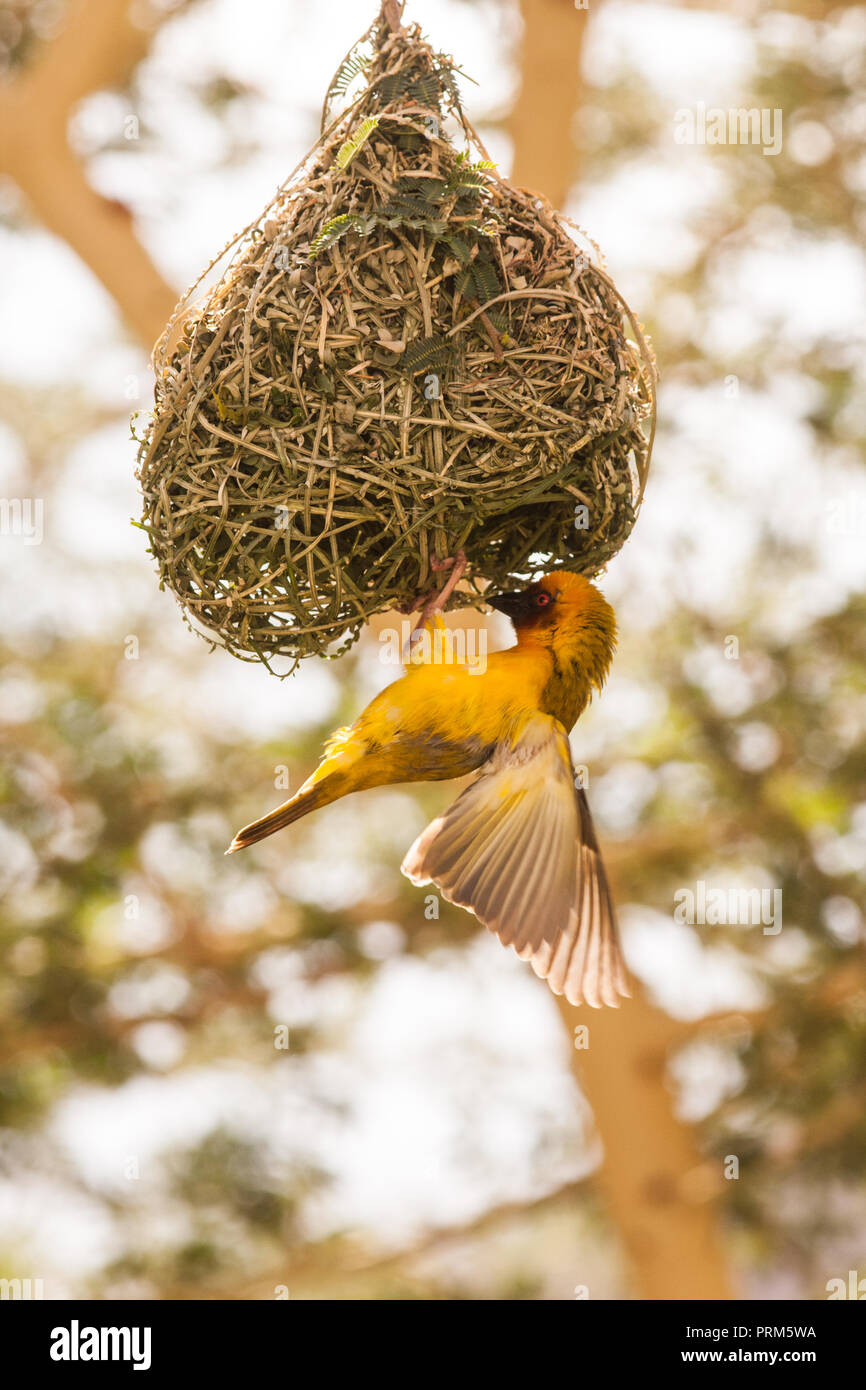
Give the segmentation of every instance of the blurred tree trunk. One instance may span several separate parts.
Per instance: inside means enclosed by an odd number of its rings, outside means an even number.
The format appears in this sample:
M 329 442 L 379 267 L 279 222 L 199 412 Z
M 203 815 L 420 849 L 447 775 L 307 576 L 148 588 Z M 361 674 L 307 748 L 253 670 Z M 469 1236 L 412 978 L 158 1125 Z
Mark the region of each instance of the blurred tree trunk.
M 573 1071 L 589 1103 L 604 1147 L 604 1159 L 596 1180 L 627 1251 L 637 1294 L 649 1300 L 726 1300 L 733 1297 L 724 1249 L 718 1232 L 715 1200 L 723 1185 L 721 1167 L 709 1163 L 698 1151 L 691 1129 L 676 1119 L 665 1080 L 668 1050 L 680 1035 L 680 1026 L 638 994 L 617 1010 L 576 1009 L 560 998 L 557 1002 L 570 1042 Z M 574 1029 L 580 1024 L 588 1028 L 588 1047 L 579 1051 L 573 1047 Z
M 574 132 L 580 86 L 580 67 L 588 11 L 576 8 L 573 0 L 521 0 L 520 7 L 524 27 L 520 50 L 521 86 L 507 125 L 514 149 L 512 177 L 517 184 L 543 192 L 557 208 L 562 208 L 578 173 L 578 153 Z
M 701 1158 L 692 1131 L 676 1119 L 665 1083 L 666 1052 L 679 1033 L 676 1023 L 655 1009 L 639 994 L 617 1010 L 589 1011 L 557 1001 L 568 1034 L 572 1068 L 591 1106 L 606 1155 L 597 1180 L 629 1256 L 637 1294 L 643 1298 L 725 1300 L 732 1297 L 713 1201 L 722 1181 Z M 576 8 L 572 0 L 521 0 L 524 34 L 521 49 L 521 89 L 509 124 L 514 144 L 513 181 L 543 193 L 558 207 L 563 207 L 575 180 L 578 165 L 574 131 L 581 100 L 581 59 L 589 11 Z M 590 1044 L 586 1050 L 574 1050 L 574 1028 L 587 1024 Z
M 174 309 L 177 293 L 164 281 L 135 235 L 129 210 L 102 197 L 91 187 L 68 142 L 68 124 L 75 105 L 93 91 L 122 84 L 146 52 L 160 13 L 154 10 L 150 27 L 140 21 L 147 12 L 142 4 L 131 18 L 129 0 L 83 0 L 71 5 L 65 26 L 57 37 L 43 46 L 30 64 L 18 71 L 0 94 L 0 169 L 17 183 L 43 225 L 67 242 L 99 279 L 119 307 L 130 327 L 150 349 Z

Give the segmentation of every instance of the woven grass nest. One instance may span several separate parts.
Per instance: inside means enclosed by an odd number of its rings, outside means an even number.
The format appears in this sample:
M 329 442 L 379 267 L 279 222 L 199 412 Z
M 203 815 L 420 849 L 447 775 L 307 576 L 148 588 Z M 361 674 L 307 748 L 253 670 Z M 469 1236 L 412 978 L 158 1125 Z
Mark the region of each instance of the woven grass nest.
M 386 608 L 409 609 L 439 583 L 435 562 L 465 551 L 466 580 L 451 601 L 467 605 L 545 570 L 566 567 L 593 575 L 622 547 L 634 522 L 649 467 L 655 379 L 651 354 L 613 283 L 544 199 L 499 178 L 462 111 L 454 63 L 428 46 L 416 26 L 401 27 L 399 4 L 386 0 L 380 17 L 342 64 L 326 100 L 321 141 L 254 225 L 242 233 L 224 278 L 191 310 L 182 303 L 155 351 L 155 408 L 139 450 L 144 522 L 160 574 L 198 630 L 239 657 L 285 667 L 310 654 L 334 656 L 348 648 L 369 616 Z M 333 103 L 349 106 L 332 120 Z

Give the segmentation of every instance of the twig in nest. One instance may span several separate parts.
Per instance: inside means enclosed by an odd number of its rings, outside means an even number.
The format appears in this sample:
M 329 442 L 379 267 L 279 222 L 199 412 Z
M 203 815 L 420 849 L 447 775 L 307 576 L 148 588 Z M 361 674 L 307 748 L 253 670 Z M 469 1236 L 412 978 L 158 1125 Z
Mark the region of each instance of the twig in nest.
M 401 27 L 402 13 L 402 5 L 401 0 L 383 0 L 382 13 L 388 25 L 392 32 L 399 32 Z
M 502 360 L 504 356 L 500 338 L 489 318 L 485 312 L 481 312 L 480 319 L 490 340 L 496 360 Z

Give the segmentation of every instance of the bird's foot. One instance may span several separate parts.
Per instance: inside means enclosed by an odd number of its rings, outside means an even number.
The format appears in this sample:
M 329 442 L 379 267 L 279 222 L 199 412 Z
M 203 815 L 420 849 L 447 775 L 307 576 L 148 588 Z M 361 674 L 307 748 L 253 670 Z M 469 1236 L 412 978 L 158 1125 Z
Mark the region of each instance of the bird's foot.
M 399 607 L 399 611 L 411 613 L 421 606 L 419 617 L 406 643 L 403 654 L 404 664 L 411 664 L 416 657 L 424 629 L 429 625 L 435 626 L 445 632 L 445 626 L 441 614 L 444 607 L 465 572 L 467 561 L 464 551 L 460 550 L 455 556 L 440 560 L 434 557 L 429 561 L 434 572 L 451 571 L 445 585 L 439 590 L 434 591 L 424 598 L 418 598 Z
M 455 556 L 440 560 L 431 556 L 430 565 L 433 572 L 441 572 L 449 568 L 451 573 L 441 590 L 435 591 L 424 600 L 416 626 L 416 630 L 436 614 L 442 612 L 448 600 L 463 576 L 467 566 L 467 558 L 462 548 Z
M 464 551 L 460 550 L 455 556 L 442 559 L 431 557 L 430 566 L 435 573 L 451 568 L 451 574 L 443 588 L 423 596 L 419 596 L 395 605 L 397 611 L 407 614 L 411 614 L 421 607 L 422 611 L 418 622 L 422 622 L 433 614 L 441 611 L 465 572 L 467 561 Z

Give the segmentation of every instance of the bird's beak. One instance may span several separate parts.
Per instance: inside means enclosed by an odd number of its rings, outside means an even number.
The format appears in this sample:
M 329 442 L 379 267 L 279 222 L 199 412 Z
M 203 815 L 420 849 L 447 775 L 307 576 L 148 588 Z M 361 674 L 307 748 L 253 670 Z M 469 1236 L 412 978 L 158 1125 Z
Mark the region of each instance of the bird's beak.
M 526 596 L 524 591 L 512 591 L 497 595 L 486 600 L 491 607 L 505 614 L 512 619 L 520 613 L 526 606 Z

